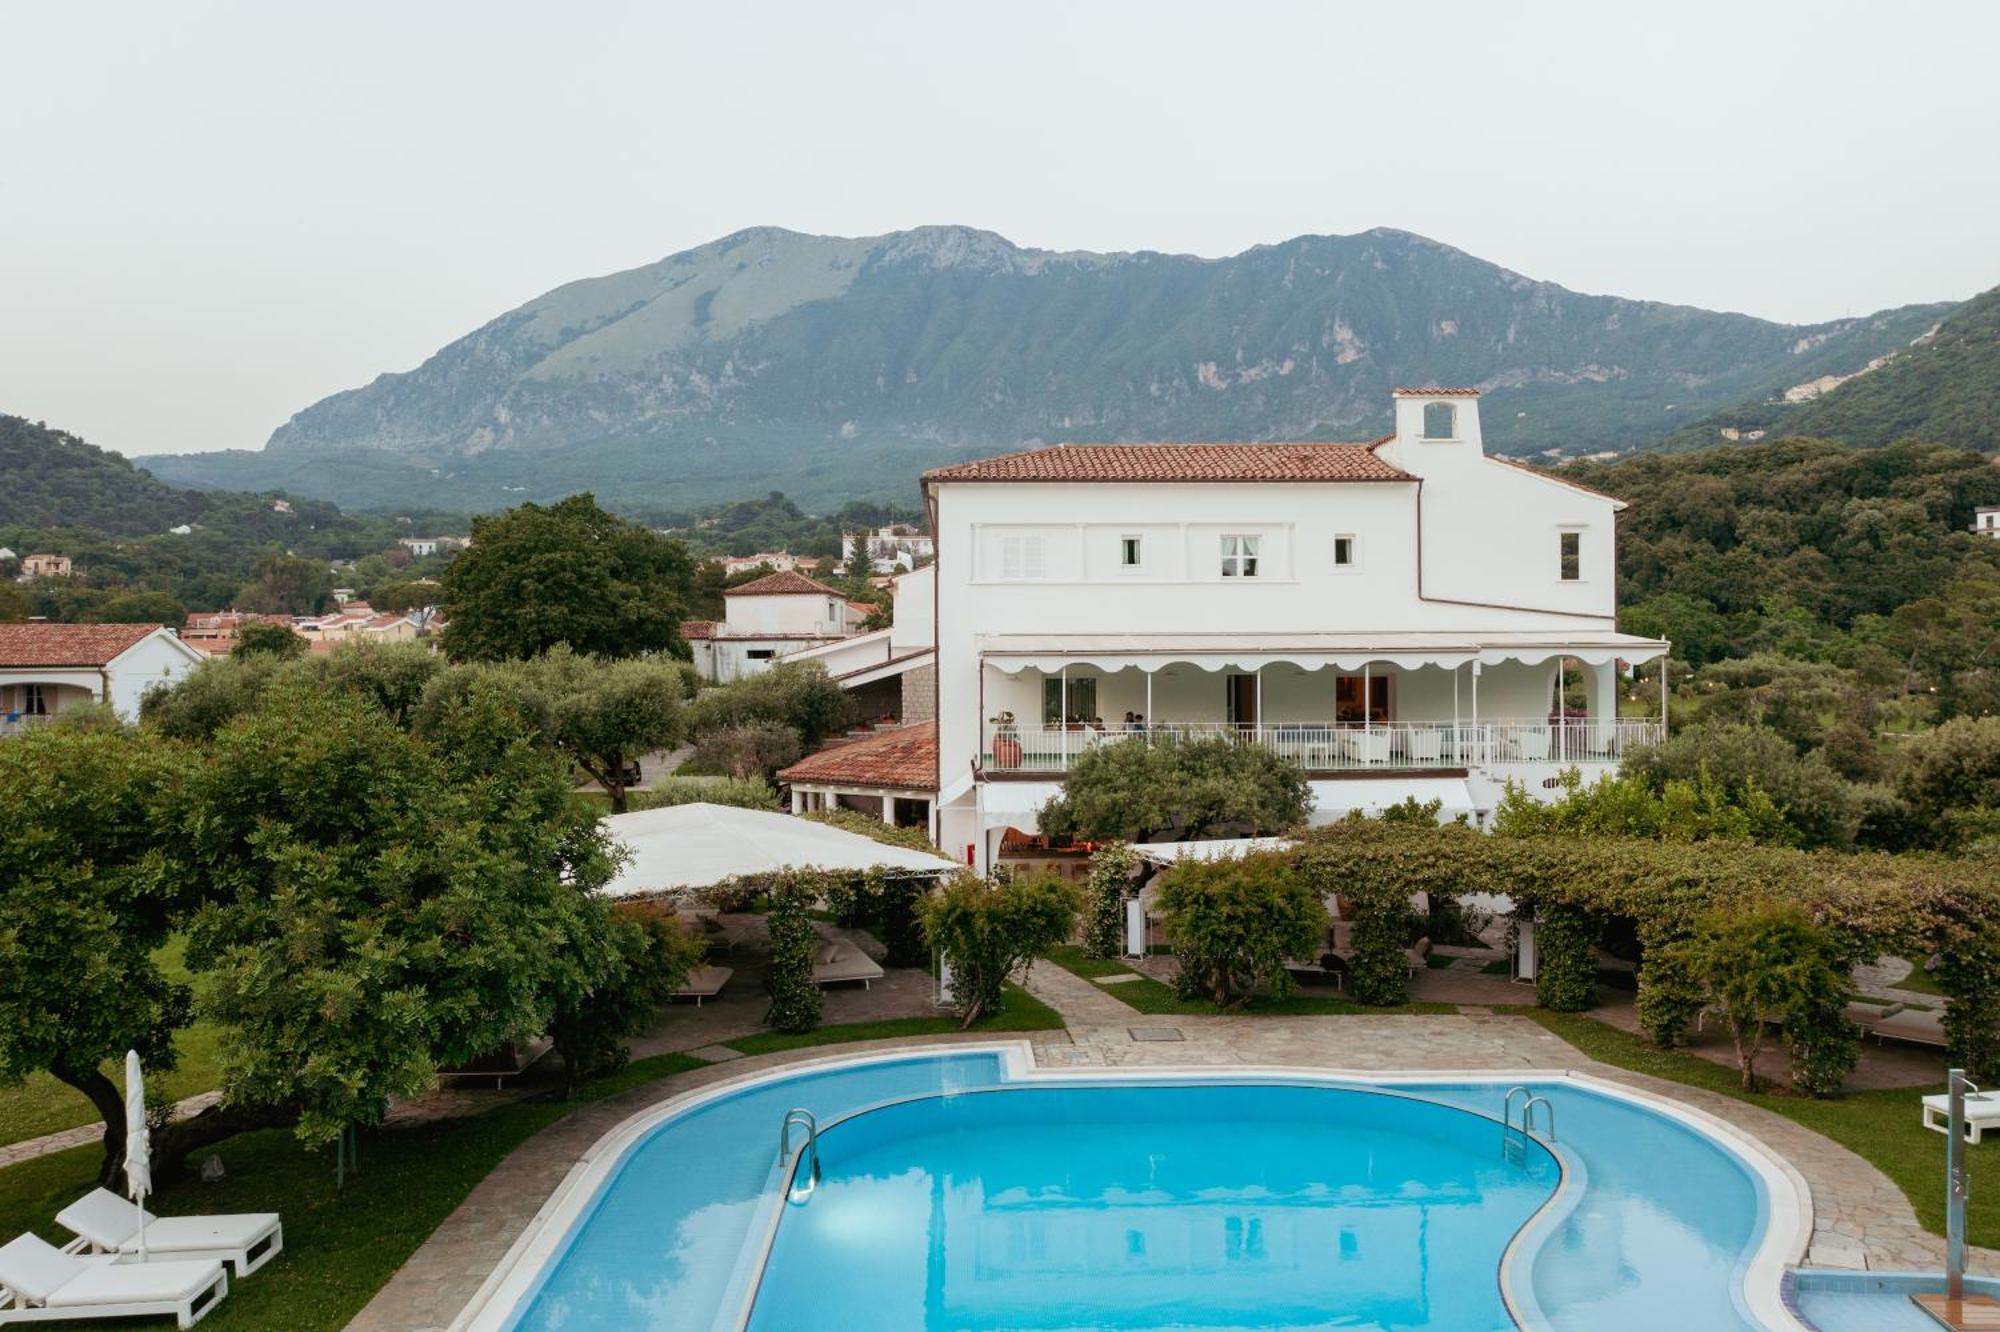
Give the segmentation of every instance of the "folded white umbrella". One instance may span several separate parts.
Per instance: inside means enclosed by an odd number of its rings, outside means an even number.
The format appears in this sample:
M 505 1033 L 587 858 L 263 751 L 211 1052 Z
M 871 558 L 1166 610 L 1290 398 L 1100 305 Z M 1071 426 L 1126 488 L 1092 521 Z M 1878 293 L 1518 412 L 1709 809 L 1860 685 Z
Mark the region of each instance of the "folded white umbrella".
M 142 1066 L 136 1050 L 128 1050 L 126 1062 L 126 1152 L 125 1169 L 128 1196 L 140 1207 L 141 1220 L 138 1239 L 140 1261 L 144 1262 L 147 1256 L 145 1236 L 143 1200 L 150 1191 L 150 1134 L 147 1120 Z

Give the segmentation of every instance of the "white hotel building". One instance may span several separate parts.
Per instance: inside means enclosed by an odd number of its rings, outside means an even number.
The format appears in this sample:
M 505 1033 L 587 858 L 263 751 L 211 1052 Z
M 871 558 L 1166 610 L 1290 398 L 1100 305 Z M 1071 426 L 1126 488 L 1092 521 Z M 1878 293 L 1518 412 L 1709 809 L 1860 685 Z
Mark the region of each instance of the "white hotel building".
M 940 847 L 985 869 L 1007 827 L 1030 831 L 1075 757 L 1098 745 L 1221 734 L 1295 758 L 1310 774 L 1318 822 L 1416 797 L 1483 819 L 1511 779 L 1541 793 L 1565 767 L 1609 771 L 1629 744 L 1659 737 L 1662 721 L 1618 718 L 1619 666 L 1662 657 L 1669 645 L 1615 630 L 1615 499 L 1483 453 L 1475 390 L 1406 389 L 1395 392 L 1395 433 L 1372 443 L 1077 445 L 1044 448 L 932 471 L 923 484 L 936 542 L 937 785 L 931 811 Z M 1585 673 L 1587 709 L 1560 712 L 1557 688 L 1563 663 Z M 927 577 L 898 592 L 931 591 Z

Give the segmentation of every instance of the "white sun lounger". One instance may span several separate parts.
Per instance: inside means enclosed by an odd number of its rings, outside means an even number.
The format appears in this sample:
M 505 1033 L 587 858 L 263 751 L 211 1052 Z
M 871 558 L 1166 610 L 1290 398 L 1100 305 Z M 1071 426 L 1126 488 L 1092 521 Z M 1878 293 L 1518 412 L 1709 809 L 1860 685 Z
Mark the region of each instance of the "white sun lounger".
M 228 1277 L 221 1263 L 213 1260 L 125 1263 L 111 1256 L 85 1257 L 63 1252 L 33 1234 L 25 1234 L 0 1247 L 0 1326 L 17 1323 L 172 1315 L 185 1330 L 201 1319 L 228 1293 Z
M 712 966 L 702 966 L 694 969 L 687 977 L 685 981 L 674 993 L 677 998 L 694 998 L 698 1008 L 705 998 L 716 996 L 734 973 L 732 968 Z
M 283 1250 L 281 1220 L 277 1213 L 236 1214 L 159 1217 L 143 1212 L 147 1256 L 174 1259 L 209 1259 L 227 1262 L 238 1280 L 252 1273 Z M 129 1200 L 99 1187 L 56 1215 L 57 1222 L 79 1237 L 64 1249 L 73 1253 L 111 1253 L 129 1259 L 138 1256 L 141 1209 Z
M 1967 1142 L 1975 1145 L 1980 1143 L 1984 1132 L 2000 1126 L 2000 1093 L 1972 1093 L 1964 1096 L 1964 1121 Z M 1924 1127 L 1942 1134 L 1949 1134 L 1949 1094 L 1935 1094 L 1922 1097 L 1921 1121 Z
M 847 941 L 836 941 L 823 944 L 815 955 L 813 979 L 816 986 L 859 980 L 869 989 L 873 980 L 884 977 L 884 969 L 858 947 Z

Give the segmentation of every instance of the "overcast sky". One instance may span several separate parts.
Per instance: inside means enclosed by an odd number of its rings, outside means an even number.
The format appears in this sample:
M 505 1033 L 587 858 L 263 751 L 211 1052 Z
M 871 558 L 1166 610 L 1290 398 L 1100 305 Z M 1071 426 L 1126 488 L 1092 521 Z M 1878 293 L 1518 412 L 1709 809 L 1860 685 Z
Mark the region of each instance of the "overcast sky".
M 259 445 L 288 415 L 329 393 L 417 363 L 446 342 L 559 282 L 645 263 L 754 223 L 853 236 L 928 223 L 977 224 L 1029 246 L 1225 253 L 1296 235 L 1400 226 L 1569 287 L 1810 322 L 1902 303 L 1963 298 L 2000 281 L 2000 9 L 1993 3 L 1632 5 L 1129 3 L 467 3 L 58 3 L 0 0 L 0 406 L 132 454 Z

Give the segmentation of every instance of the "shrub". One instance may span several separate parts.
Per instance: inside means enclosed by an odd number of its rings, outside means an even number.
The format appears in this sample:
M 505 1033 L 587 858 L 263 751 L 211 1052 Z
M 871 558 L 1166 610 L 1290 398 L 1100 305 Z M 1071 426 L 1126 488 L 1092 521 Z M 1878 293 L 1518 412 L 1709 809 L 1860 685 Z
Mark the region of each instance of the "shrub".
M 692 803 L 709 803 L 734 807 L 772 811 L 778 808 L 776 789 L 762 779 L 668 777 L 656 781 L 648 788 L 631 792 L 628 798 L 629 808 L 638 810 L 669 807 Z
M 772 1001 L 764 1019 L 767 1025 L 781 1032 L 808 1032 L 820 1024 L 824 998 L 813 976 L 814 956 L 819 940 L 808 912 L 819 901 L 820 874 L 782 874 L 765 885 L 770 906 L 766 918 L 770 941 L 770 969 L 768 983 Z
M 911 850 L 935 853 L 936 849 L 930 840 L 927 829 L 888 825 L 878 817 L 859 810 L 837 807 L 801 815 L 807 820 L 844 830 L 884 844 Z
M 1260 982 L 1282 995 L 1292 983 L 1283 963 L 1289 958 L 1316 955 L 1325 936 L 1328 916 L 1320 896 L 1298 871 L 1291 853 L 1271 852 L 1226 859 L 1182 862 L 1164 875 L 1156 903 L 1174 940 L 1180 966 L 1179 987 L 1184 997 L 1204 996 L 1223 1006 L 1239 1005 Z
M 1313 802 L 1305 772 L 1295 762 L 1260 747 L 1240 746 L 1225 738 L 1177 742 L 1160 736 L 1149 741 L 1103 744 L 1077 756 L 1060 791 L 1040 811 L 1040 829 L 1054 840 L 1127 841 L 1140 842 L 1279 832 L 1304 821 Z
M 756 780 L 769 781 L 778 770 L 798 760 L 803 752 L 799 732 L 786 725 L 768 722 L 723 727 L 703 734 L 694 747 L 692 762 L 696 767 L 725 774 L 740 781 Z
M 1596 1004 L 1596 932 L 1589 914 L 1572 906 L 1551 903 L 1536 907 L 1534 914 L 1537 966 L 1536 992 L 1538 1005 L 1559 1012 L 1581 1012 Z
M 595 987 L 587 993 L 565 997 L 558 1004 L 550 1028 L 555 1048 L 563 1059 L 566 1095 L 578 1080 L 622 1069 L 629 1056 L 624 1039 L 642 1032 L 702 958 L 705 945 L 680 926 L 671 913 L 650 904 L 628 904 L 611 910 L 606 923 L 609 964 Z
M 794 732 L 805 749 L 817 748 L 827 736 L 843 731 L 853 723 L 855 705 L 851 695 L 828 676 L 818 663 L 778 663 L 763 672 L 702 691 L 688 706 L 687 719 L 691 732 L 698 736 L 728 728 L 763 725 L 786 726 Z
M 1087 955 L 1101 959 L 1115 958 L 1122 953 L 1125 904 L 1131 894 L 1140 863 L 1139 857 L 1124 842 L 1114 842 L 1099 849 L 1092 858 L 1091 869 L 1085 891 L 1084 949 Z
M 1949 1062 L 1965 1069 L 1982 1084 L 2000 1076 L 2000 926 L 1986 925 L 1969 931 L 1962 939 L 1942 952 L 1937 973 L 1938 984 L 1951 997 L 1943 1018 Z
M 1080 907 L 1080 893 L 1072 884 L 1051 873 L 1027 875 L 1002 883 L 962 873 L 924 899 L 921 915 L 924 931 L 931 948 L 945 957 L 951 967 L 954 1008 L 965 1027 L 998 1010 L 1005 982 L 1016 970 L 1068 940 Z

